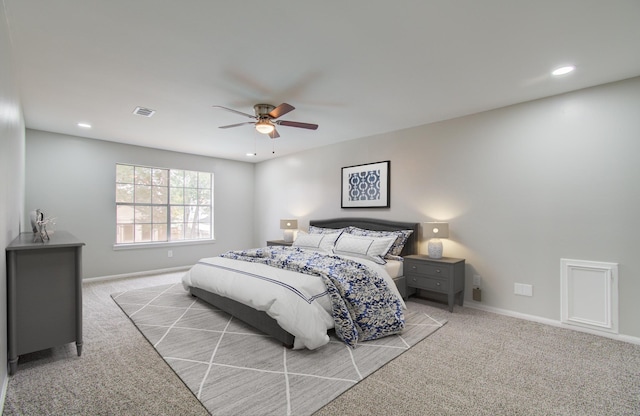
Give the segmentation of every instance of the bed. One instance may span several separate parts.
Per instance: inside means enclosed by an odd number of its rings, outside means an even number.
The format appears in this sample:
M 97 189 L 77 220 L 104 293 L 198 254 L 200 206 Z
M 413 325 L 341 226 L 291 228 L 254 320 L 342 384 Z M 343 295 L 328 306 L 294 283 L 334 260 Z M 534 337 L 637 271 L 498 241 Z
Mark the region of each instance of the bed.
M 324 331 L 325 341 L 314 339 L 308 339 L 299 334 L 297 339 L 291 332 L 297 332 L 292 330 L 287 331 L 278 321 L 280 312 L 269 309 L 269 313 L 259 309 L 271 308 L 271 304 L 253 307 L 243 300 L 234 300 L 234 295 L 222 286 L 211 287 L 202 283 L 205 278 L 203 273 L 220 275 L 227 273 L 241 273 L 234 267 L 239 266 L 244 275 L 260 275 L 262 280 L 271 280 L 272 267 L 252 263 L 238 262 L 236 258 L 217 258 L 202 259 L 188 271 L 183 280 L 184 287 L 194 296 L 269 335 L 290 348 L 308 348 L 313 349 L 328 341 L 327 331 L 333 323 L 329 323 L 323 313 L 319 311 L 321 305 L 311 312 L 318 315 L 318 322 L 304 321 L 305 317 L 301 316 L 300 321 L 293 324 L 302 327 L 317 325 L 316 331 Z M 356 227 L 363 230 L 388 231 L 412 230 L 399 256 L 417 253 L 419 223 L 391 221 L 379 219 L 361 218 L 334 218 L 336 219 L 314 220 L 310 221 L 310 228 L 326 230 L 328 234 L 333 230 L 339 230 L 348 227 Z M 398 263 L 401 267 L 393 273 L 392 279 L 398 294 L 403 298 L 407 297 L 406 281 L 402 273 L 401 262 L 390 261 L 386 263 Z M 291 304 L 299 301 L 295 296 L 292 301 L 280 302 L 285 309 Z M 388 266 L 377 266 L 371 262 L 367 263 L 363 260 L 364 264 L 373 267 L 390 267 Z M 278 271 L 278 276 L 289 271 Z M 291 249 L 283 246 L 282 250 Z M 390 278 L 387 273 L 385 279 Z M 316 292 L 321 290 L 315 287 Z M 265 267 L 270 270 L 265 272 Z

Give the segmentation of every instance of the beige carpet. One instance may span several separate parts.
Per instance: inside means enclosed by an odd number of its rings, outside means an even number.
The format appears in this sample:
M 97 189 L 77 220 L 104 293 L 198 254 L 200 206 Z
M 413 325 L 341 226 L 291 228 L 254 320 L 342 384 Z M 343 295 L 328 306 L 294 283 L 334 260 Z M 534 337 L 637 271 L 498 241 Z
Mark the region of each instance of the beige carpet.
M 83 285 L 83 353 L 79 358 L 73 343 L 20 356 L 16 374 L 10 377 L 4 406 L 4 415 L 190 415 L 197 416 L 209 414 L 199 402 L 154 350 L 109 296 L 113 292 L 179 281 L 181 273 L 92 282 Z
M 313 351 L 287 349 L 277 341 L 188 294 L 179 283 L 170 285 L 157 286 L 114 294 L 113 298 L 164 359 L 212 414 L 231 415 L 310 415 L 351 387 L 443 326 L 447 320 L 434 320 L 428 313 L 434 308 L 415 302 L 408 302 L 405 313 L 406 327 L 402 334 L 360 343 L 352 350 L 334 336 L 329 344 Z
M 448 320 L 445 326 L 354 386 L 318 411 L 313 416 L 430 415 L 625 415 L 640 416 L 640 346 L 592 335 L 458 306 L 450 314 L 445 305 L 425 302 L 432 307 L 434 318 Z M 178 282 L 182 274 L 170 274 L 91 282 L 83 285 L 84 307 L 84 348 L 82 357 L 78 358 L 73 343 L 20 357 L 17 373 L 9 379 L 4 408 L 4 415 L 208 415 L 207 411 L 112 300 L 109 294 L 140 288 Z

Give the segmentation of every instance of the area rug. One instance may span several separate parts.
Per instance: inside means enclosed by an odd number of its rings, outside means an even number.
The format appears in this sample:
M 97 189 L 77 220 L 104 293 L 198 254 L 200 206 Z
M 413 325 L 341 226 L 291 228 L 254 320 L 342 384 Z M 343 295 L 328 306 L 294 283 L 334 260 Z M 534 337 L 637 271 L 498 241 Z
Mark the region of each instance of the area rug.
M 180 283 L 128 291 L 110 295 L 157 351 L 211 414 L 219 415 L 310 415 L 375 371 L 444 325 L 446 321 L 436 320 L 429 316 L 430 306 L 411 301 L 407 302 L 406 327 L 402 334 L 360 343 L 352 350 L 333 335 L 330 343 L 314 351 L 288 349 L 272 338 L 193 297 L 185 291 Z

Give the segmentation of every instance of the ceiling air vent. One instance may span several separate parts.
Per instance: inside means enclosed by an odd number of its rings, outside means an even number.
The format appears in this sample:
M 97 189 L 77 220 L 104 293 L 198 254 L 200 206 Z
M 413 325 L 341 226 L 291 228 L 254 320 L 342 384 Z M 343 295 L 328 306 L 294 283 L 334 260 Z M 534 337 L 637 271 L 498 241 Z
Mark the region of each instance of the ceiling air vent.
M 134 111 L 133 110 L 133 114 L 139 115 L 147 117 L 152 117 L 155 112 L 155 110 L 150 109 L 142 107 L 136 107 Z

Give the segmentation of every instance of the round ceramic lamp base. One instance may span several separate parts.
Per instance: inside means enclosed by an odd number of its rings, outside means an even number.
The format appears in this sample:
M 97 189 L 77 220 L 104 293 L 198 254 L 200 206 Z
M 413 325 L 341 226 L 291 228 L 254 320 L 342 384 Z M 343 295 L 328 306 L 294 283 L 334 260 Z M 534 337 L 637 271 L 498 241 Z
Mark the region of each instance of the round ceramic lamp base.
M 429 257 L 434 259 L 438 259 L 442 258 L 443 254 L 443 245 L 441 240 L 439 239 L 430 239 L 428 243 L 428 255 Z
M 284 229 L 284 233 L 283 237 L 284 241 L 289 243 L 294 241 L 294 230 L 290 229 L 286 229 L 285 231 Z

